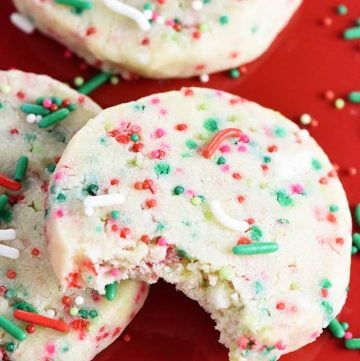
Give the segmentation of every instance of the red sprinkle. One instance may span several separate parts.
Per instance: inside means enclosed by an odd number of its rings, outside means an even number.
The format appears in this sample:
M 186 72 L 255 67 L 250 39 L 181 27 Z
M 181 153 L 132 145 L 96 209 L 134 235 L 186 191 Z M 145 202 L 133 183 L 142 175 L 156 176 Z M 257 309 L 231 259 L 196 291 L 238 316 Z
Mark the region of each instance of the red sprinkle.
M 31 334 L 35 332 L 36 330 L 36 328 L 34 324 L 30 324 L 26 326 L 26 329 L 27 333 Z
M 54 329 L 61 332 L 66 332 L 69 330 L 69 326 L 64 322 L 60 320 L 57 320 L 44 316 L 30 312 L 25 311 L 21 310 L 16 310 L 14 313 L 14 317 L 19 320 L 31 323 L 42 326 L 48 328 Z
M 202 153 L 203 157 L 207 158 L 208 159 L 212 157 L 220 145 L 225 139 L 230 138 L 240 138 L 243 134 L 241 130 L 237 128 L 227 128 L 217 133 L 211 141 L 204 149 Z
M 11 279 L 15 279 L 17 275 L 16 271 L 12 270 L 8 270 L 7 273 L 7 278 Z
M 18 182 L 9 178 L 4 175 L 0 173 L 0 186 L 2 186 L 6 188 L 11 190 L 18 191 L 21 189 L 21 184 Z

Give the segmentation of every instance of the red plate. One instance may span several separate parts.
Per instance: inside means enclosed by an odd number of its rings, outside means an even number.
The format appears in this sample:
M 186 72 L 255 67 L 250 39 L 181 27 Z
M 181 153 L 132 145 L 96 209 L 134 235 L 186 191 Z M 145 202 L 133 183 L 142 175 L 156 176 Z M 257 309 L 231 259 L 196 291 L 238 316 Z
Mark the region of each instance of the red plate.
M 304 0 L 304 4 L 292 21 L 265 56 L 247 67 L 248 71 L 238 79 L 231 79 L 226 73 L 214 75 L 206 85 L 235 93 L 280 111 L 291 119 L 297 120 L 302 113 L 310 113 L 318 122 L 318 126 L 310 126 L 309 130 L 323 147 L 333 161 L 340 166 L 340 173 L 352 207 L 360 200 L 360 105 L 347 104 L 344 109 L 338 110 L 324 96 L 325 91 L 332 90 L 339 97 L 345 97 L 350 90 L 360 89 L 360 40 L 346 41 L 340 36 L 344 29 L 353 25 L 360 12 L 360 0 L 343 0 L 348 8 L 348 14 L 340 17 L 336 12 L 337 0 Z M 227 361 L 227 350 L 217 343 L 218 334 L 213 328 L 213 323 L 197 304 L 189 300 L 171 286 L 161 282 L 153 287 L 147 303 L 120 339 L 98 357 L 95 361 Z M 1 0 L 0 5 L 0 68 L 7 69 L 13 67 L 28 71 L 45 73 L 69 84 L 76 75 L 89 77 L 97 72 L 93 69 L 85 69 L 82 61 L 74 57 L 68 60 L 63 57 L 64 49 L 55 42 L 46 38 L 37 32 L 31 35 L 24 34 L 10 23 L 9 16 L 14 9 L 9 0 Z M 203 86 L 197 79 L 161 81 L 140 80 L 130 83 L 121 81 L 117 86 L 107 85 L 93 93 L 93 97 L 104 107 L 131 100 L 156 92 L 164 91 L 190 85 Z M 316 342 L 281 359 L 285 361 L 339 361 L 359 361 L 360 352 L 344 350 L 343 343 L 325 332 Z M 360 300 L 360 254 L 353 257 L 351 288 L 348 301 L 341 315 L 340 320 L 349 322 L 354 336 L 360 337 L 360 318 L 356 308 L 356 300 Z M 356 175 L 348 175 L 355 170 L 359 170 Z M 324 19 L 328 19 L 329 25 L 324 25 Z

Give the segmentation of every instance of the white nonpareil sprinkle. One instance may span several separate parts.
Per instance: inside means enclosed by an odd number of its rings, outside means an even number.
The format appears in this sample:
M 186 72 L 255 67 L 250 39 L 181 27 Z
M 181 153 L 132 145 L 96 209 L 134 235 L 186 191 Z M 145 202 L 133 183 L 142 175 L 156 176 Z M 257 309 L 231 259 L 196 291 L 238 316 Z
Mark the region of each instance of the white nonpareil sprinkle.
M 233 218 L 225 213 L 221 206 L 219 201 L 215 200 L 213 201 L 212 201 L 210 205 L 213 216 L 223 225 L 228 228 L 239 232 L 244 232 L 249 229 L 249 223 L 245 221 L 240 221 L 236 219 Z
M 0 240 L 3 241 L 7 241 L 12 240 L 16 238 L 16 231 L 13 229 L 7 229 L 5 230 L 0 230 Z
M 117 0 L 103 0 L 104 4 L 110 9 L 114 11 L 135 21 L 138 25 L 143 31 L 148 31 L 151 27 L 149 22 L 146 16 L 139 10 L 131 6 L 124 4 L 121 2 Z
M 84 203 L 85 213 L 90 216 L 94 213 L 94 209 L 92 208 L 111 206 L 120 205 L 124 203 L 125 201 L 125 197 L 121 194 L 115 193 L 117 194 L 111 194 L 95 196 L 89 196 L 84 199 Z
M 26 119 L 27 123 L 32 124 L 36 122 L 37 118 L 35 114 L 28 114 L 26 117 Z
M 10 247 L 3 245 L 0 244 L 0 256 L 7 257 L 7 258 L 16 259 L 19 257 L 20 253 L 18 249 Z
M 310 124 L 312 120 L 312 118 L 309 114 L 305 113 L 300 116 L 300 120 L 301 124 L 306 125 Z
M 50 309 L 46 311 L 45 315 L 50 318 L 54 318 L 56 313 L 55 314 L 55 310 L 54 309 Z
M 13 25 L 14 25 L 21 30 L 27 34 L 31 34 L 34 32 L 35 28 L 35 27 L 32 21 L 28 18 L 19 13 L 15 12 L 10 15 L 10 19 Z
M 201 10 L 203 6 L 203 2 L 200 0 L 194 0 L 196 1 L 192 1 L 192 9 L 197 11 Z
M 78 305 L 83 305 L 84 303 L 84 298 L 80 296 L 77 296 L 75 299 L 75 304 Z
M 200 77 L 200 82 L 205 83 L 207 83 L 208 82 L 210 78 L 209 74 L 201 74 Z

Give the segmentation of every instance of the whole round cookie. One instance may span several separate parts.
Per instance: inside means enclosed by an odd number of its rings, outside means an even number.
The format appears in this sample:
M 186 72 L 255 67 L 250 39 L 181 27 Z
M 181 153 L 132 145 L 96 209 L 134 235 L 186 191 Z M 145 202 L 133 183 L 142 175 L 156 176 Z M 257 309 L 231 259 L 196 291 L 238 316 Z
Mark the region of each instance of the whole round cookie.
M 118 337 L 143 304 L 147 293 L 147 287 L 143 282 L 128 281 L 108 286 L 107 297 L 100 296 L 98 292 L 72 289 L 65 293 L 61 290 L 49 260 L 44 234 L 44 203 L 48 186 L 48 178 L 67 143 L 76 131 L 101 110 L 94 102 L 59 82 L 48 77 L 15 71 L 0 71 L 0 258 L 0 359 L 19 361 L 63 361 L 67 360 L 88 361 Z
M 120 0 L 78 0 L 74 1 L 64 0 L 13 0 L 20 12 L 29 17 L 40 31 L 59 41 L 92 64 L 106 71 L 121 73 L 126 79 L 139 75 L 152 78 L 185 77 L 215 72 L 236 67 L 253 60 L 265 52 L 274 39 L 287 23 L 300 4 L 302 0 L 240 0 L 216 1 L 194 0 L 166 1 Z
M 51 182 L 47 227 L 51 261 L 63 286 L 70 288 L 75 286 L 94 287 L 103 293 L 105 285 L 116 280 L 137 277 L 151 283 L 161 277 L 198 302 L 212 316 L 221 335 L 219 340 L 229 348 L 231 360 L 273 360 L 314 340 L 342 308 L 345 301 L 349 277 L 351 238 L 351 218 L 345 194 L 337 175 L 324 152 L 309 134 L 276 112 L 222 91 L 196 88 L 187 88 L 177 91 L 155 95 L 105 110 L 87 124 L 70 142 L 57 166 Z

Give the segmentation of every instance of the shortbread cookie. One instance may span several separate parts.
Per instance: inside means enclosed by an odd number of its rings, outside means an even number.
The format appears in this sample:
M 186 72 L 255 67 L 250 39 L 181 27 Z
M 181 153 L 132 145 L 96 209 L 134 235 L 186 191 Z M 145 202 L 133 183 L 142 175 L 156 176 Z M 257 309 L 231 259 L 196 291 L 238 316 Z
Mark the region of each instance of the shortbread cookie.
M 47 77 L 16 71 L 0 71 L 0 252 L 1 256 L 0 271 L 0 348 L 0 359 L 19 361 L 70 361 L 90 361 L 103 349 L 117 338 L 142 305 L 147 293 L 147 286 L 141 282 L 127 281 L 109 286 L 107 298 L 92 290 L 84 291 L 73 289 L 65 293 L 62 292 L 49 261 L 44 235 L 44 207 L 49 175 L 54 171 L 55 165 L 66 144 L 77 130 L 100 111 L 99 107 L 88 98 L 80 95 L 63 84 Z M 33 113 L 43 114 L 42 119 Z M 57 124 L 49 125 L 55 120 L 59 120 Z
M 337 175 L 324 152 L 309 134 L 276 112 L 230 94 L 214 90 L 193 88 L 155 95 L 105 110 L 87 124 L 70 142 L 53 175 L 50 190 L 47 228 L 51 259 L 63 287 L 94 287 L 103 293 L 105 285 L 116 280 L 136 277 L 153 283 L 160 277 L 173 284 L 209 312 L 221 334 L 220 341 L 230 348 L 230 360 L 273 360 L 314 340 L 340 310 L 345 301 L 349 276 L 351 237 L 351 218 L 345 194 Z
M 19 11 L 29 17 L 40 31 L 59 41 L 92 64 L 106 71 L 120 73 L 128 79 L 136 75 L 153 78 L 184 77 L 215 72 L 236 67 L 258 57 L 265 52 L 278 34 L 286 25 L 302 0 L 237 0 L 217 1 L 191 0 L 151 1 L 129 0 L 124 1 L 114 0 L 83 0 L 79 1 L 49 0 L 13 0 Z

